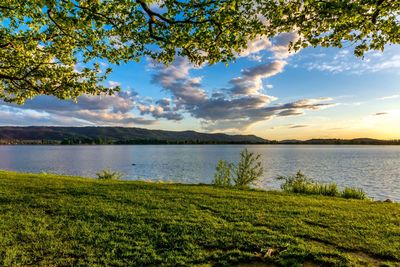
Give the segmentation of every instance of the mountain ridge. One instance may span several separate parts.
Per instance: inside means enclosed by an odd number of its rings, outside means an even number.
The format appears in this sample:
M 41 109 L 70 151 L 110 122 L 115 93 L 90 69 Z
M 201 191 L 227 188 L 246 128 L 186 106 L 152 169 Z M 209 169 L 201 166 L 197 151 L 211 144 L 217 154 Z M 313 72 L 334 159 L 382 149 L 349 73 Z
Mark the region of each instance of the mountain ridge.
M 396 145 L 400 145 L 400 140 L 382 140 L 370 138 L 339 139 L 335 138 L 324 139 L 320 138 L 315 138 L 307 140 L 303 140 L 291 139 L 278 141 L 265 139 L 254 135 L 234 135 L 222 133 L 204 133 L 191 130 L 181 131 L 154 130 L 134 127 L 92 126 L 73 127 L 55 126 L 0 126 L 0 144 L 64 144 L 68 145 L 79 144 L 276 144 L 299 145 Z
M 73 127 L 47 126 L 0 126 L 0 140 L 4 143 L 8 141 L 18 143 L 43 143 L 47 144 L 51 143 L 70 144 L 113 144 L 158 143 L 211 143 L 237 143 L 252 144 L 267 143 L 270 141 L 254 135 L 232 135 L 221 133 L 203 133 L 189 130 L 187 131 L 177 131 L 155 130 L 133 127 L 99 127 L 95 126 Z

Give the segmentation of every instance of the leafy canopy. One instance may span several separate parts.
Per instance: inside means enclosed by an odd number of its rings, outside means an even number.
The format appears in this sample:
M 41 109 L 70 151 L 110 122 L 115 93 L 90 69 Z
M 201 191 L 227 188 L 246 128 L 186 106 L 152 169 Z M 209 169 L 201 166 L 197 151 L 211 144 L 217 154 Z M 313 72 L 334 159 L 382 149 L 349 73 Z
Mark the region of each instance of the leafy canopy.
M 100 59 L 115 64 L 131 61 L 139 61 L 141 57 L 146 56 L 163 63 L 169 63 L 177 56 L 185 57 L 195 64 L 223 62 L 228 62 L 234 59 L 238 52 L 246 48 L 248 41 L 262 37 L 273 37 L 279 33 L 297 31 L 300 37 L 290 48 L 296 50 L 311 45 L 333 46 L 340 47 L 346 43 L 355 45 L 355 55 L 360 56 L 369 49 L 383 50 L 386 44 L 400 44 L 399 18 L 400 14 L 400 0 L 327 0 L 323 1 L 305 0 L 165 0 L 157 4 L 144 0 L 0 0 L 0 99 L 11 102 L 23 103 L 25 99 L 41 94 L 52 95 L 62 99 L 75 98 L 82 94 L 112 94 L 120 88 L 108 88 L 101 85 L 111 70 L 101 72 L 99 64 L 95 63 Z

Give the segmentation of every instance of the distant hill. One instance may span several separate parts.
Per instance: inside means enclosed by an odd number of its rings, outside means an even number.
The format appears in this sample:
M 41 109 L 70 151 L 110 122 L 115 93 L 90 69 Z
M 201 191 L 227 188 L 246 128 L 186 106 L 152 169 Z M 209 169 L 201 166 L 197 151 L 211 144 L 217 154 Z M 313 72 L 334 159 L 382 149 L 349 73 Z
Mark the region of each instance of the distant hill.
M 116 127 L 47 127 L 43 126 L 15 127 L 4 126 L 0 128 L 0 143 L 5 144 L 259 144 L 268 143 L 269 141 L 254 135 L 231 135 L 220 133 L 210 134 L 212 133 L 202 133 L 194 131 L 175 131 L 153 130 L 138 128 Z
M 286 140 L 280 141 L 277 143 L 282 144 L 307 144 L 311 145 L 315 144 L 324 145 L 322 144 L 333 145 L 400 145 L 400 140 L 383 140 L 368 138 L 358 138 L 354 139 L 312 139 L 303 141 L 301 140 Z
M 40 126 L 19 127 L 9 126 L 0 126 L 0 144 L 273 144 L 308 145 L 316 145 L 320 144 L 331 145 L 400 145 L 400 140 L 382 140 L 367 138 L 347 139 L 321 139 L 299 140 L 293 139 L 289 140 L 275 141 L 267 140 L 254 135 L 231 135 L 220 133 L 202 133 L 194 131 L 174 131 L 152 130 L 141 128 L 115 127 L 62 127 Z

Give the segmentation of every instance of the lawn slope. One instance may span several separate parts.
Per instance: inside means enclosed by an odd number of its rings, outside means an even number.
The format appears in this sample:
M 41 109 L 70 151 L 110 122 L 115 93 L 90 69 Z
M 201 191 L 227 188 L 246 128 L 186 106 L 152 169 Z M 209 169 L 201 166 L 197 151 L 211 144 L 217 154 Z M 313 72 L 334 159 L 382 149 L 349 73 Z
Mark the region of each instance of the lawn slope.
M 0 172 L 0 266 L 24 265 L 55 266 L 81 265 L 86 266 L 219 266 L 223 265 L 262 266 L 300 266 L 304 263 L 308 266 L 379 266 L 400 266 L 400 204 L 293 195 L 282 193 L 214 188 L 210 186 L 148 183 L 123 181 L 103 181 L 82 178 Z

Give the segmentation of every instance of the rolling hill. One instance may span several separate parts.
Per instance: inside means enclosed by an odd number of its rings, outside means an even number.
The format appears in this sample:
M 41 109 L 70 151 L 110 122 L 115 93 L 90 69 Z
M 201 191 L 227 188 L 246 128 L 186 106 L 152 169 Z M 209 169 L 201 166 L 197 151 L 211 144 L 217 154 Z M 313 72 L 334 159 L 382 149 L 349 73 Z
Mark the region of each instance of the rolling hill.
M 70 144 L 141 144 L 152 143 L 156 144 L 163 143 L 179 143 L 208 144 L 243 143 L 247 144 L 268 143 L 268 140 L 252 135 L 231 135 L 220 133 L 202 133 L 194 131 L 174 131 L 152 130 L 141 128 L 113 127 L 58 127 L 36 126 L 22 127 L 4 126 L 0 128 L 0 137 L 1 143 L 28 143 L 47 144 L 51 143 Z

